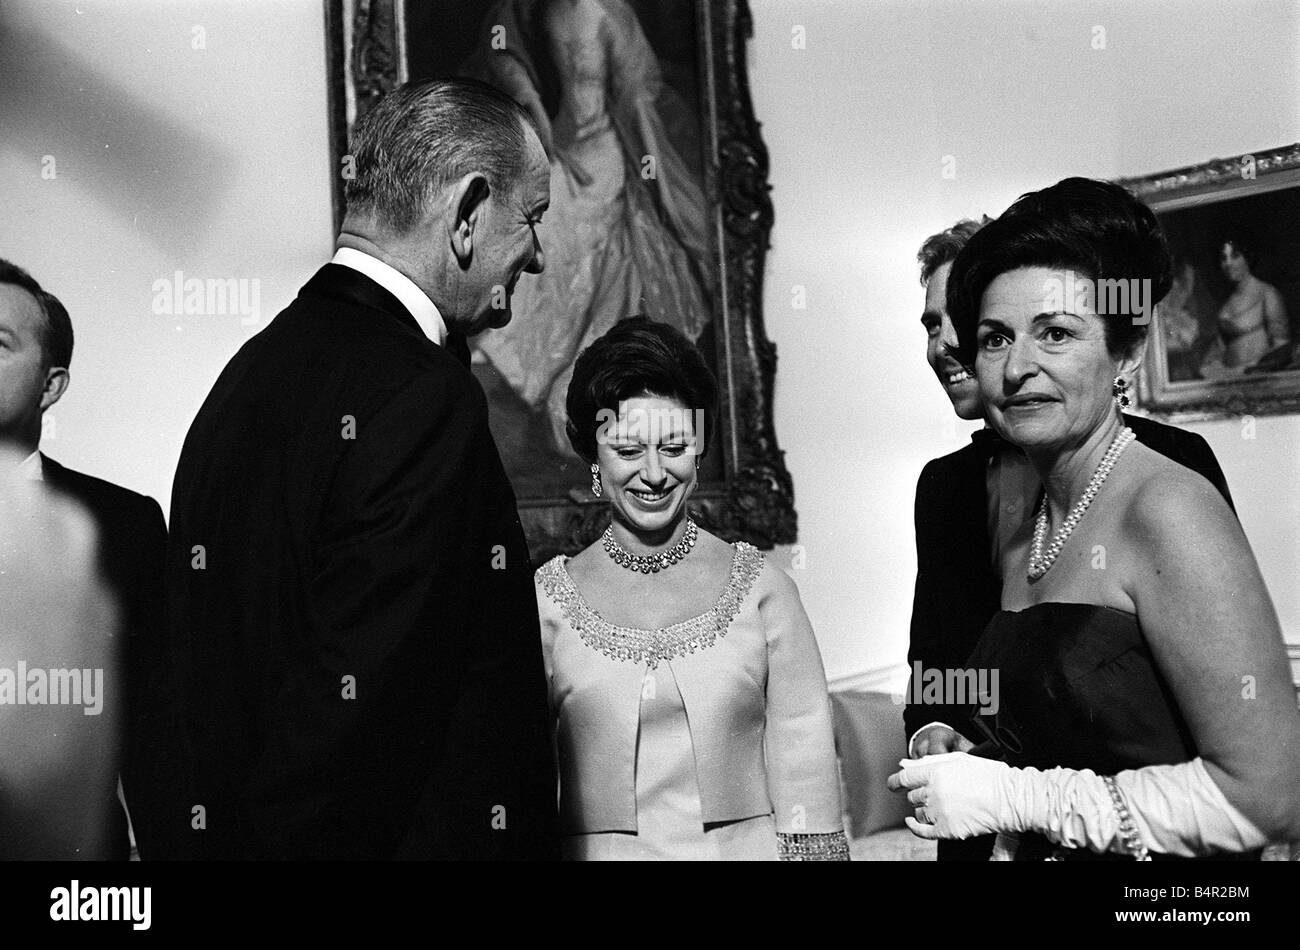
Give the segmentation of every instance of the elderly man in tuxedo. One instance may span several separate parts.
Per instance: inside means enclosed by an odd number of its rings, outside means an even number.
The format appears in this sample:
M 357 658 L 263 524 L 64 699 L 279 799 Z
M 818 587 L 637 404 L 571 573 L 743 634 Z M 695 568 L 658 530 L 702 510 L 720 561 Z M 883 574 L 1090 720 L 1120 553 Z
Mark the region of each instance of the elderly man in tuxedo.
M 394 89 L 358 121 L 350 144 L 356 174 L 346 182 L 347 211 L 334 255 L 266 329 L 243 346 L 220 375 L 187 435 L 173 488 L 173 542 L 168 552 L 170 629 L 192 774 L 190 798 L 173 802 L 190 824 L 182 856 L 255 859 L 543 859 L 557 854 L 555 783 L 532 570 L 514 499 L 489 428 L 485 396 L 469 370 L 466 337 L 508 323 L 514 283 L 544 266 L 537 228 L 549 201 L 549 165 L 525 110 L 491 87 L 464 81 L 434 81 Z
M 8 814 L 0 814 L 0 854 L 9 857 L 126 859 L 129 851 L 128 822 L 119 799 L 119 769 L 143 855 L 152 847 L 153 790 L 158 786 L 153 725 L 145 718 L 142 700 L 149 693 L 160 630 L 166 525 L 157 501 L 106 481 L 68 469 L 40 451 L 44 415 L 60 400 L 69 386 L 74 334 L 67 308 L 24 270 L 7 260 L 0 260 L 0 444 L 5 451 L 0 478 L 15 476 L 49 490 L 32 492 L 31 509 L 72 524 L 82 518 L 90 533 L 80 540 L 74 532 L 49 539 L 45 549 L 87 552 L 93 577 L 74 577 L 67 564 L 43 575 L 47 585 L 56 577 L 69 581 L 69 604 L 77 589 L 103 583 L 117 620 L 81 625 L 58 599 L 55 585 L 44 598 L 17 580 L 22 575 L 39 582 L 42 572 L 31 569 L 45 543 L 29 525 L 18 523 L 12 511 L 0 515 L 19 542 L 5 551 L 25 562 L 0 566 L 5 589 L 0 594 L 11 614 L 3 633 L 22 642 L 24 630 L 45 632 L 31 637 L 29 648 L 4 653 L 10 661 L 23 660 L 29 670 L 43 669 L 42 654 L 51 656 L 54 669 L 104 669 L 102 699 L 109 707 L 87 718 L 77 709 L 68 720 L 46 706 L 8 706 L 16 700 L 0 686 L 0 711 L 8 716 L 0 756 L 18 763 L 30 755 L 46 755 L 54 771 L 42 770 L 48 780 L 5 796 Z M 28 690 L 29 683 L 14 683 L 18 690 Z M 115 628 L 126 636 L 113 638 Z
M 919 478 L 914 505 L 918 565 L 910 630 L 909 667 L 913 672 L 961 670 L 987 624 L 1000 608 L 1002 581 L 997 569 L 999 550 L 1030 515 L 1040 486 L 1024 454 L 999 438 L 990 427 L 974 432 L 970 445 L 926 464 Z M 925 240 L 918 254 L 926 297 L 921 322 L 927 333 L 927 359 L 959 418 L 973 420 L 985 416 L 974 375 L 952 355 L 958 341 L 946 307 L 946 284 L 955 258 L 983 222 L 967 219 Z M 969 706 L 956 702 L 961 697 L 940 696 L 938 703 L 914 682 L 909 684 L 904 715 L 909 757 L 972 749 L 984 739 L 973 727 Z M 1143 444 L 1206 477 L 1232 505 L 1225 477 L 1210 447 L 1200 435 L 1125 413 L 1124 420 Z M 939 860 L 986 860 L 991 855 L 993 835 L 964 840 L 939 841 Z

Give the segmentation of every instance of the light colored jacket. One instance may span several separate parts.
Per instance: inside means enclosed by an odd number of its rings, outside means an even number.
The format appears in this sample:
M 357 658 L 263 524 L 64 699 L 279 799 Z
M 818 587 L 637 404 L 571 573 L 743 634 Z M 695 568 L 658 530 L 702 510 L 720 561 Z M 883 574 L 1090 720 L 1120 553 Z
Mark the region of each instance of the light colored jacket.
M 705 618 L 656 632 L 623 630 L 604 623 L 578 592 L 561 557 L 550 560 L 536 574 L 543 649 L 559 758 L 561 819 L 566 833 L 637 832 L 636 752 L 643 683 L 648 668 L 656 662 L 671 667 L 686 710 L 704 823 L 709 824 L 774 814 L 778 833 L 828 834 L 842 830 L 839 781 L 825 677 L 816 641 L 793 582 L 750 545 L 737 545 L 728 590 Z M 659 657 L 646 655 L 649 643 L 677 642 Z

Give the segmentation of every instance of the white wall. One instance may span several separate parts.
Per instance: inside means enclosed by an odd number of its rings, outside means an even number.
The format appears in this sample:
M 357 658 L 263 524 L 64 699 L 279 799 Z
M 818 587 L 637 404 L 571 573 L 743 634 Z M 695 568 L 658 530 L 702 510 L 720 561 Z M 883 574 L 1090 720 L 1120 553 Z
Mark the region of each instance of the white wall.
M 867 674 L 866 681 L 901 685 L 915 563 L 910 519 L 916 476 L 926 460 L 960 447 L 972 425 L 957 422 L 925 362 L 915 253 L 924 237 L 965 216 L 1000 213 L 1017 195 L 1074 174 L 1107 178 L 1140 174 L 1300 141 L 1300 7 L 1289 0 L 1069 2 L 1013 2 L 1009 0 L 754 0 L 755 35 L 749 62 L 754 103 L 769 151 L 776 217 L 764 301 L 768 332 L 779 347 L 776 430 L 793 474 L 807 567 L 794 571 L 818 634 L 831 681 Z M 1193 425 L 1218 453 L 1291 642 L 1300 643 L 1300 497 L 1300 416 L 1260 418 L 1253 442 L 1233 420 Z M 806 287 L 807 310 L 792 309 L 794 285 Z M 955 161 L 955 179 L 942 177 L 944 156 Z M 1093 48 L 1096 26 L 1104 29 L 1105 49 Z M 801 26 L 807 48 L 794 47 Z
M 0 19 L 0 255 L 26 268 L 69 307 L 76 336 L 70 391 L 48 415 L 43 450 L 66 464 L 152 495 L 168 508 L 172 476 L 189 423 L 226 360 L 258 327 L 245 325 L 237 314 L 161 316 L 153 312 L 155 280 L 198 277 L 258 281 L 262 323 L 274 316 L 332 250 L 323 14 L 320 0 L 4 0 Z M 41 177 L 45 156 L 53 156 L 56 178 Z
M 795 571 L 833 679 L 902 668 L 914 565 L 911 509 L 916 476 L 926 460 L 962 445 L 970 425 L 957 423 L 924 362 L 914 252 L 923 238 L 961 216 L 1001 210 L 1020 193 L 1074 173 L 1106 177 L 1144 173 L 1300 140 L 1300 13 L 1290 0 L 1234 0 L 1230 17 L 1216 0 L 1030 3 L 1000 0 L 752 0 L 756 34 L 749 53 L 753 96 L 771 154 L 776 220 L 764 298 L 769 332 L 779 347 L 776 428 L 794 476 L 806 567 Z M 67 463 L 153 495 L 165 504 L 187 426 L 226 359 L 254 330 L 234 315 L 163 317 L 152 312 L 154 281 L 174 275 L 258 280 L 263 321 L 284 306 L 332 247 L 321 0 L 4 0 L 0 22 L 0 254 L 25 265 L 68 304 L 78 332 L 73 388 L 56 410 L 46 450 Z M 1260 419 L 1255 441 L 1244 441 L 1235 422 L 1196 425 L 1219 454 L 1291 639 L 1300 643 L 1300 500 L 1300 416 Z M 806 287 L 808 309 L 792 310 L 791 287 Z M 45 155 L 56 157 L 56 179 L 40 177 Z M 1105 27 L 1106 49 L 1092 49 L 1093 27 Z M 796 25 L 806 32 L 807 49 L 791 48 Z M 947 155 L 955 159 L 956 179 L 940 177 Z

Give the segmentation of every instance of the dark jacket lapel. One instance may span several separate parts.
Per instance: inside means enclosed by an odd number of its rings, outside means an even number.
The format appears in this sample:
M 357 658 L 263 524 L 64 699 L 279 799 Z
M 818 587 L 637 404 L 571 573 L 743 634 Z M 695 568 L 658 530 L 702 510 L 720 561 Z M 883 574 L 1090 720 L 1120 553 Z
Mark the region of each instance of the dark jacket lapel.
M 41 451 L 40 456 L 42 468 L 42 477 L 50 485 L 66 492 L 71 490 L 70 484 L 71 480 L 65 467 Z

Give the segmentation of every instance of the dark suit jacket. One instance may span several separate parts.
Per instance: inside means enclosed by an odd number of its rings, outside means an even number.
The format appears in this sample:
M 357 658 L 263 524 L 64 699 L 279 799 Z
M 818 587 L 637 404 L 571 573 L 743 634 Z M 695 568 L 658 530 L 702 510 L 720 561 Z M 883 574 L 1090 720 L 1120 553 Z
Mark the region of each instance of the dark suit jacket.
M 153 729 L 146 712 L 145 702 L 155 671 L 152 660 L 158 649 L 163 609 L 163 566 L 167 535 L 161 507 L 152 499 L 111 483 L 70 470 L 42 454 L 43 477 L 47 486 L 76 500 L 88 510 L 99 528 L 100 568 L 117 601 L 123 633 L 123 653 L 118 657 L 126 684 L 123 726 L 125 733 L 118 742 L 121 777 L 141 854 L 146 854 L 152 842 L 153 792 L 157 784 L 151 772 L 150 745 Z M 116 782 L 104 792 L 110 803 L 107 812 L 111 817 L 113 846 L 106 859 L 126 859 L 129 849 L 125 817 L 117 800 Z
M 185 854 L 198 857 L 284 858 L 551 858 L 557 851 L 556 790 L 532 570 L 512 491 L 488 427 L 487 401 L 463 359 L 429 341 L 397 299 L 370 279 L 346 267 L 328 263 L 305 285 L 297 299 L 229 361 L 190 428 L 175 479 L 168 564 L 169 620 L 192 767 L 193 797 L 175 806 L 196 816 Z
M 918 482 L 915 511 L 918 568 L 910 630 L 909 669 L 918 661 L 924 670 L 963 668 L 979 637 L 1000 606 L 1002 581 L 997 568 L 991 563 L 985 475 L 987 458 L 974 443 L 926 464 Z M 1125 421 L 1144 445 L 1206 477 L 1232 505 L 1225 477 L 1210 447 L 1200 435 L 1143 418 L 1125 415 Z M 929 722 L 940 721 L 968 734 L 968 707 L 909 702 L 903 711 L 907 737 Z M 967 735 L 973 741 L 980 742 L 983 737 Z

